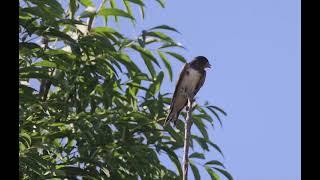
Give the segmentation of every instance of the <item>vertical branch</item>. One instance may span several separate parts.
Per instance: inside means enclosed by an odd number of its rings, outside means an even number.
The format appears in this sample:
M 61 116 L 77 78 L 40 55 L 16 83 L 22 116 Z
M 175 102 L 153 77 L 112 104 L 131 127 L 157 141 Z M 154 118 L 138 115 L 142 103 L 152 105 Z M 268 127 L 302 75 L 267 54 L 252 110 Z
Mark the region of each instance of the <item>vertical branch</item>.
M 193 107 L 192 109 L 193 98 L 188 97 L 188 109 L 186 118 L 185 122 L 185 126 L 184 143 L 184 147 L 183 164 L 183 180 L 187 180 L 188 173 L 189 157 L 188 158 L 189 150 L 190 137 L 191 133 L 190 132 L 192 124 L 193 123 L 192 120 L 191 113 L 192 115 Z

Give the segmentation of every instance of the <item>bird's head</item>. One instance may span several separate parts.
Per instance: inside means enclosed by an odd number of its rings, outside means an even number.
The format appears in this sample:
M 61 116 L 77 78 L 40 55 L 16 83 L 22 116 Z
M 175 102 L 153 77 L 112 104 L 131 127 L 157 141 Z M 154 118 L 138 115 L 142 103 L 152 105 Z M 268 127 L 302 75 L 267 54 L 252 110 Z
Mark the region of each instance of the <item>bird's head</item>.
M 211 66 L 207 58 L 203 56 L 199 56 L 195 57 L 190 63 L 190 66 L 200 70 L 204 70 L 206 68 L 211 68 Z

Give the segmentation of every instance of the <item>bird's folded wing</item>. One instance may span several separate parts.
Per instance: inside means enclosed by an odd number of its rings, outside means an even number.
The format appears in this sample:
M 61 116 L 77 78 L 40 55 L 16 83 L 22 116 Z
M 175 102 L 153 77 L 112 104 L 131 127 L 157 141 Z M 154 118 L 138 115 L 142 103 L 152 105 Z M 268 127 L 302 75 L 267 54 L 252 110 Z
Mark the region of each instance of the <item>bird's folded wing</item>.
M 171 103 L 170 108 L 172 108 L 175 101 L 176 95 L 177 97 L 177 93 L 179 89 L 179 88 L 181 85 L 182 80 L 183 78 L 186 74 L 187 70 L 189 67 L 189 63 L 186 63 L 183 68 L 181 72 L 175 88 L 175 89 L 172 99 Z
M 198 84 L 196 86 L 194 93 L 195 96 L 203 85 L 205 81 L 206 75 L 206 71 L 203 71 L 201 76 L 200 77 Z

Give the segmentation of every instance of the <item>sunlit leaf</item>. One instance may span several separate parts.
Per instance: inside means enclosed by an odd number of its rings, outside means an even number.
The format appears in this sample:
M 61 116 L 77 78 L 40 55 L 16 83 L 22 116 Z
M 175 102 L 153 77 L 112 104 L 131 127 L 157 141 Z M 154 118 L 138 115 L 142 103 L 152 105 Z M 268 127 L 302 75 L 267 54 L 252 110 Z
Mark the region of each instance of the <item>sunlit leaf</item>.
M 135 18 L 131 16 L 131 15 L 124 11 L 120 9 L 112 8 L 103 8 L 105 9 L 101 9 L 98 13 L 98 14 L 106 17 L 111 16 L 119 16 L 128 18 L 133 20 Z
M 161 32 L 157 32 L 151 31 L 152 32 L 148 32 L 144 35 L 149 36 L 156 37 L 161 39 L 162 40 L 170 42 L 173 42 L 173 39 Z
M 232 178 L 231 174 L 224 170 L 219 168 L 213 167 L 215 169 L 225 176 L 228 180 L 233 180 L 233 176 Z
M 220 180 L 220 178 L 210 167 L 206 166 L 205 167 L 206 170 L 210 176 L 212 180 Z
M 87 7 L 92 6 L 93 8 L 94 4 L 91 0 L 79 0 L 79 1 L 83 6 Z
M 117 7 L 115 0 L 110 0 L 110 5 L 112 9 L 116 9 Z M 116 22 L 118 22 L 118 17 L 116 16 L 114 17 Z M 130 12 L 129 14 L 131 15 Z
M 123 2 L 129 15 L 131 15 L 133 18 L 133 14 L 131 6 L 129 2 L 130 1 L 123 0 Z M 133 24 L 134 25 L 135 24 L 133 20 L 131 21 Z

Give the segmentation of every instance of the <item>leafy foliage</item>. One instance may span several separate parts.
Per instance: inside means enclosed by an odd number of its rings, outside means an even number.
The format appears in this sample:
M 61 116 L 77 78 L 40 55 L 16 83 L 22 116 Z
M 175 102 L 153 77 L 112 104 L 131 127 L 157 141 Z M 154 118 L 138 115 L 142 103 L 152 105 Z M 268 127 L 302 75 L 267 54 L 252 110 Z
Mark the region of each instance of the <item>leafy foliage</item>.
M 107 25 L 111 15 L 116 22 L 125 17 L 134 23 L 135 17 L 132 7 L 136 6 L 141 10 L 143 19 L 145 4 L 142 0 L 123 0 L 125 9 L 120 9 L 116 2 L 103 0 L 98 7 L 92 0 L 70 0 L 61 5 L 57 0 L 21 0 L 19 8 L 19 157 L 19 170 L 21 179 L 40 179 L 65 178 L 74 179 L 81 177 L 88 179 L 178 179 L 182 174 L 180 160 L 175 150 L 183 148 L 183 125 L 179 122 L 177 130 L 169 126 L 163 127 L 163 122 L 166 115 L 169 102 L 168 93 L 162 93 L 160 88 L 165 75 L 160 62 L 163 62 L 171 81 L 173 76 L 170 63 L 171 57 L 186 63 L 185 57 L 175 52 L 167 51 L 172 47 L 182 47 L 164 32 L 166 31 L 179 32 L 174 28 L 164 24 L 142 32 L 136 39 L 126 37 L 120 32 Z M 213 119 L 203 107 L 198 106 L 194 116 L 197 126 L 203 137 L 193 135 L 191 140 L 200 144 L 203 149 L 209 151 L 209 145 L 221 152 L 218 146 L 210 140 L 203 119 L 214 125 Z M 208 165 L 219 165 L 213 169 L 230 178 L 231 176 L 218 161 L 212 160 L 205 165 L 211 175 L 215 172 Z M 159 158 L 162 153 L 166 154 L 177 167 L 177 172 L 172 171 L 163 165 Z M 137 60 L 131 59 L 134 53 L 139 54 L 149 72 L 143 72 L 137 64 Z M 94 25 L 94 19 L 100 16 L 104 18 L 106 26 L 98 27 Z M 218 113 L 214 110 L 224 113 L 222 109 L 215 106 L 205 105 L 220 120 Z M 195 151 L 190 157 L 205 159 L 204 154 Z M 198 180 L 200 175 L 196 166 L 193 162 L 191 167 Z M 161 6 L 165 7 L 164 1 L 154 1 Z M 35 85 L 31 86 L 29 82 L 40 82 L 39 86 Z M 150 45 L 156 50 L 149 50 Z

